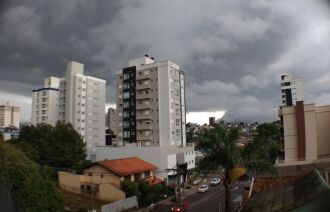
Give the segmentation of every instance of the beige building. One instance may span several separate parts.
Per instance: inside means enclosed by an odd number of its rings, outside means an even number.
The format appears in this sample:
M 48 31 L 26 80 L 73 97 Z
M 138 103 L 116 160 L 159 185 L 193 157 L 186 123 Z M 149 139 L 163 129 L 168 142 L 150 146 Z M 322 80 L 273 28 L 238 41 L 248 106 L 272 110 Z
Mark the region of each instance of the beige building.
M 118 123 L 116 111 L 114 108 L 109 108 L 108 111 L 108 118 L 109 128 L 113 131 L 114 135 L 117 135 L 118 131 L 117 126 L 117 121 Z
M 0 105 L 0 128 L 4 128 L 9 127 L 19 128 L 19 120 L 20 108 L 16 106 L 12 105 L 9 101 L 5 103 L 7 104 Z
M 304 162 L 312 162 L 317 159 L 323 157 L 330 157 L 330 105 L 324 106 L 317 106 L 314 104 L 306 104 L 302 101 L 297 101 L 295 106 L 284 106 L 280 107 L 279 112 L 282 127 L 281 130 L 282 154 L 280 160 L 287 164 L 292 164 Z
M 120 200 L 125 198 L 125 193 L 121 189 L 121 183 L 125 180 L 136 182 L 143 180 L 148 182 L 151 186 L 163 182 L 152 174 L 157 167 L 140 159 L 135 157 L 130 158 L 127 158 L 112 160 L 99 161 L 92 164 L 83 171 L 83 175 L 78 175 L 66 172 L 59 172 L 58 174 L 59 184 L 61 188 L 69 192 L 80 194 L 90 195 L 100 200 L 113 202 L 114 201 Z
M 125 68 L 117 73 L 117 105 L 118 131 L 116 140 L 118 146 L 134 145 L 139 146 L 186 146 L 185 117 L 184 73 L 177 64 L 167 60 L 166 61 L 156 62 L 154 58 L 146 56 L 144 57 L 130 60 L 127 68 Z

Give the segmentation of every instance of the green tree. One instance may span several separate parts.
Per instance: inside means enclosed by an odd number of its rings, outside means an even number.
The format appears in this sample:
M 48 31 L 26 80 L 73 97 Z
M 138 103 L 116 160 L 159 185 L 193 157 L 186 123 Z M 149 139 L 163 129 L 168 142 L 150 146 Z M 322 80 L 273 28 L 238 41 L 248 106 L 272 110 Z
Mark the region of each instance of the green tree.
M 20 136 L 18 140 L 19 141 L 13 140 L 9 143 L 13 144 L 17 148 L 23 151 L 29 157 L 34 160 L 41 165 L 62 168 L 76 168 L 79 164 L 83 164 L 86 157 L 86 150 L 85 145 L 81 137 L 71 124 L 67 123 L 58 122 L 55 128 L 47 124 L 40 124 L 29 126 L 23 126 L 20 132 Z
M 125 180 L 121 183 L 121 187 L 124 192 L 125 192 L 127 198 L 128 197 L 137 196 L 138 194 L 138 185 L 134 182 L 126 180 Z
M 280 129 L 277 123 L 264 123 L 260 125 L 259 125 L 256 130 L 256 134 L 253 139 L 253 144 L 259 146 L 260 152 L 258 155 L 259 158 L 263 158 L 268 160 L 274 163 L 278 157 L 280 152 L 280 145 L 279 141 L 280 137 Z
M 0 177 L 4 182 L 8 191 L 13 199 L 19 206 L 22 211 L 32 212 L 39 211 L 63 211 L 63 205 L 61 197 L 52 181 L 40 170 L 38 165 L 26 156 L 20 151 L 5 143 L 0 143 Z
M 239 132 L 237 128 L 225 129 L 218 125 L 214 125 L 214 128 L 203 131 L 199 135 L 199 146 L 205 151 L 205 156 L 198 165 L 200 169 L 213 170 L 221 170 L 222 174 L 222 181 L 225 188 L 225 212 L 231 212 L 231 188 L 236 181 L 247 174 L 276 173 L 276 170 L 272 161 L 270 161 L 266 158 L 259 156 L 260 150 L 260 146 L 256 145 L 255 142 L 251 142 L 244 147 L 246 148 L 240 148 L 238 145 L 238 134 Z M 262 150 L 267 149 L 266 143 Z

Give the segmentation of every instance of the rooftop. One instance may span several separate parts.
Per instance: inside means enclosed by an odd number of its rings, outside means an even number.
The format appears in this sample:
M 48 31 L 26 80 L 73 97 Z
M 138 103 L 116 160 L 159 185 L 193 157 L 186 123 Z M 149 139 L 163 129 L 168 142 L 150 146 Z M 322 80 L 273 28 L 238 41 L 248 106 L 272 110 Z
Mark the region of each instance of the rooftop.
M 252 192 L 252 194 L 250 198 L 245 206 L 242 211 L 247 212 L 258 212 L 297 211 L 327 211 L 326 209 L 330 208 L 330 191 L 329 187 L 324 180 L 321 175 L 317 170 L 315 170 L 303 176 L 302 176 L 294 181 L 287 182 L 294 179 L 286 178 L 280 178 L 286 182 L 276 187 L 276 183 L 272 186 L 268 186 L 268 189 L 263 189 L 259 193 L 257 187 L 255 188 L 256 192 Z M 274 182 L 278 182 L 273 179 L 269 181 L 271 185 Z
M 131 157 L 127 158 L 110 160 L 99 161 L 93 164 L 98 164 L 114 173 L 119 176 L 125 176 L 133 174 L 157 169 L 157 167 L 152 164 L 149 163 L 136 157 Z

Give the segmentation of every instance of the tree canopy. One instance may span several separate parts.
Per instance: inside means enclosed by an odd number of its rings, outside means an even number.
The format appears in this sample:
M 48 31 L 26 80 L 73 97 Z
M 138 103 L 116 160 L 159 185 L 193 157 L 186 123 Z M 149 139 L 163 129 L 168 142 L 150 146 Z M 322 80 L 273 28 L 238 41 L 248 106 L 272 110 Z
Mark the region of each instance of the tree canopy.
M 73 168 L 80 164 L 85 160 L 86 156 L 86 151 L 85 144 L 79 134 L 74 128 L 71 124 L 67 123 L 58 122 L 55 128 L 47 124 L 40 124 L 28 126 L 23 126 L 20 131 L 20 135 L 18 140 L 12 139 L 10 142 L 25 153 L 29 157 L 34 160 L 39 164 L 53 167 L 64 168 Z
M 277 173 L 276 171 L 273 158 L 269 156 L 268 152 L 272 149 L 272 143 L 262 139 L 263 137 L 256 139 L 242 147 L 238 145 L 239 129 L 235 128 L 226 129 L 217 124 L 216 124 L 211 128 L 201 131 L 198 136 L 198 146 L 203 149 L 204 157 L 197 166 L 201 169 L 212 170 L 221 170 L 222 174 L 223 183 L 225 187 L 226 195 L 226 204 L 225 202 L 226 211 L 230 211 L 230 202 L 231 188 L 237 179 L 247 174 Z
M 61 197 L 52 181 L 49 179 L 47 174 L 37 164 L 27 157 L 20 151 L 5 143 L 0 143 L 0 177 L 4 182 L 8 191 L 13 199 L 18 205 L 21 211 L 58 211 L 62 211 L 63 206 Z

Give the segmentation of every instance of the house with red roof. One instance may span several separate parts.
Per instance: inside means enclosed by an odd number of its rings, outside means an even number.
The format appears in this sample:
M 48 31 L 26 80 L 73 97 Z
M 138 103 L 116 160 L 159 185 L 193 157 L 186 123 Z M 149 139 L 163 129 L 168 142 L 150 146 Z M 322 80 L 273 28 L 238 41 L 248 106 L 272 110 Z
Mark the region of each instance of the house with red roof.
M 149 183 L 149 185 L 155 185 L 164 182 L 155 176 L 154 175 L 154 171 L 158 168 L 152 164 L 135 157 L 126 158 L 93 162 L 89 167 L 85 168 L 82 175 L 78 175 L 66 172 L 59 172 L 59 184 L 61 188 L 69 192 L 89 195 L 104 201 L 117 201 L 125 198 L 125 193 L 121 189 L 121 182 L 125 181 L 125 180 L 134 182 L 145 181 Z

